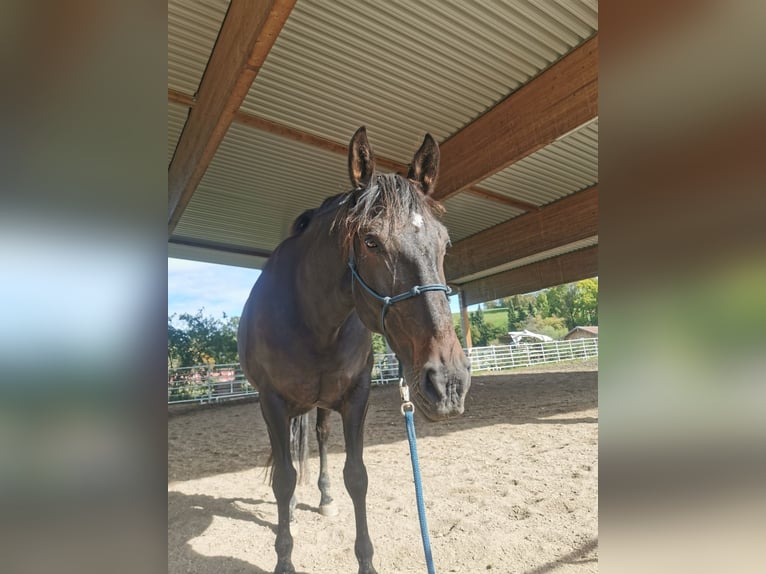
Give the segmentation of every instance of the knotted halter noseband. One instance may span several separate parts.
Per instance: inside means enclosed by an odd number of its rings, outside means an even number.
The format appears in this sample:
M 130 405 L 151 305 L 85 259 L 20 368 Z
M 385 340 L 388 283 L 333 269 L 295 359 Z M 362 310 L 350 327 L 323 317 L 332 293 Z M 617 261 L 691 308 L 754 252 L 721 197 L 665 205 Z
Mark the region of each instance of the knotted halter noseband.
M 395 303 L 417 296 L 429 291 L 443 291 L 448 296 L 452 291 L 449 286 L 442 284 L 437 284 L 419 285 L 413 286 L 410 290 L 395 296 L 383 296 L 379 294 L 368 285 L 357 272 L 353 258 L 353 255 L 349 254 L 348 266 L 352 274 L 352 290 L 353 292 L 354 279 L 372 296 L 383 303 L 381 314 L 381 331 L 384 337 L 387 339 L 384 321 L 389 307 Z

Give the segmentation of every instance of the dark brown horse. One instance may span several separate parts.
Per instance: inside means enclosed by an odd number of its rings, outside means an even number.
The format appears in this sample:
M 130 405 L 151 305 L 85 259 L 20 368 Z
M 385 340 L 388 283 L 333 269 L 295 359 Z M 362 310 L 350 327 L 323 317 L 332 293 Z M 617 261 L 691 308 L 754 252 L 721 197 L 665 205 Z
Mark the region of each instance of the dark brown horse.
M 368 481 L 363 459 L 363 425 L 366 416 L 373 360 L 370 331 L 384 332 L 403 365 L 416 405 L 429 419 L 436 420 L 462 413 L 470 382 L 469 365 L 455 334 L 444 284 L 443 260 L 449 241 L 447 231 L 437 218 L 442 208 L 431 198 L 438 170 L 439 149 L 429 134 L 415 155 L 407 177 L 374 173 L 374 157 L 363 126 L 354 134 L 349 147 L 349 170 L 353 190 L 325 200 L 319 208 L 305 212 L 295 222 L 290 236 L 274 250 L 244 306 L 238 334 L 239 357 L 246 377 L 259 390 L 261 410 L 268 426 L 272 452 L 272 486 L 278 504 L 277 557 L 276 573 L 294 573 L 291 557 L 293 542 L 289 526 L 298 474 L 291 462 L 296 457 L 300 469 L 306 457 L 307 413 L 317 407 L 316 430 L 320 453 L 320 511 L 327 514 L 332 509 L 326 465 L 326 445 L 330 409 L 341 413 L 346 449 L 344 481 L 355 508 L 356 530 L 355 551 L 361 573 L 373 573 L 373 550 L 368 531 L 365 502 Z M 386 303 L 379 299 L 409 292 L 406 298 Z M 433 288 L 412 291 L 414 285 Z

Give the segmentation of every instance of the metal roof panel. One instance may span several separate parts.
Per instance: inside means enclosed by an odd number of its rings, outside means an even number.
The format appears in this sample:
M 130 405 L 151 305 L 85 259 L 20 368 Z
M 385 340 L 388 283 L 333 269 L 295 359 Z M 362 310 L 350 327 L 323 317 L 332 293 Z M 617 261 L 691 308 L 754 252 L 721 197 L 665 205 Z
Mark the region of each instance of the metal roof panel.
M 524 213 L 521 210 L 508 206 L 468 193 L 459 193 L 442 202 L 446 209 L 443 221 L 449 230 L 451 241 L 454 243 L 481 231 Z
M 175 152 L 177 143 L 186 121 L 189 109 L 184 106 L 169 102 L 168 107 L 168 164 L 170 163 Z
M 221 25 L 229 4 L 228 0 L 168 0 L 168 87 L 192 96 L 196 93 L 214 45 Z
M 438 4 L 398 0 L 389 2 L 339 0 L 330 5 L 314 0 L 307 0 L 297 3 L 243 104 L 242 110 L 333 141 L 345 143 L 359 125 L 367 125 L 379 154 L 406 163 L 426 131 L 442 142 L 595 32 L 592 23 L 583 19 L 591 10 L 583 5 L 579 16 L 547 0 L 526 9 L 516 2 L 468 3 L 456 0 L 446 0 Z
M 591 186 L 598 182 L 598 117 L 558 140 L 479 183 L 477 187 L 541 206 Z

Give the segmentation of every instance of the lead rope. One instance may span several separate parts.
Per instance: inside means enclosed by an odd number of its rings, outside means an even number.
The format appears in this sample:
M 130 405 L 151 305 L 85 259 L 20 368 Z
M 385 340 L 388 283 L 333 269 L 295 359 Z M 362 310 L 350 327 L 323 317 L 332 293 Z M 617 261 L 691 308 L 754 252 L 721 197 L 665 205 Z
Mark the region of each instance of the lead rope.
M 402 400 L 401 411 L 405 419 L 405 423 L 411 458 L 416 495 L 416 500 L 421 533 L 428 574 L 435 574 L 426 517 L 417 449 L 414 422 L 414 405 L 409 399 L 409 388 L 401 374 L 401 362 L 400 364 L 400 379 L 399 383 L 400 395 Z
M 414 423 L 414 404 L 410 401 L 409 388 L 404 379 L 401 361 L 399 361 L 399 384 L 400 396 L 402 400 L 401 411 L 404 417 L 411 458 L 416 494 L 416 499 L 421 533 L 428 574 L 435 574 L 427 525 L 418 457 L 417 453 L 416 438 Z M 353 260 L 353 256 L 349 254 L 348 265 L 352 275 L 352 293 L 355 280 L 372 296 L 383 303 L 381 314 L 381 329 L 383 336 L 387 340 L 385 321 L 386 313 L 392 304 L 417 296 L 429 291 L 443 291 L 448 296 L 451 292 L 450 286 L 439 284 L 431 284 L 413 287 L 408 291 L 392 297 L 380 295 L 367 284 L 358 273 Z

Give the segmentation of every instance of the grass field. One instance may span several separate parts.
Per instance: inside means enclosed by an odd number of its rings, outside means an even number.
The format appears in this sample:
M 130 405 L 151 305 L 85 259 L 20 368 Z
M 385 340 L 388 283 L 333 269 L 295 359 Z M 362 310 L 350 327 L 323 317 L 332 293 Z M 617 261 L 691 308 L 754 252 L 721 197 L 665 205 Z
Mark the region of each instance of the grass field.
M 485 322 L 493 327 L 500 327 L 507 331 L 508 323 L 507 308 L 497 308 L 495 309 L 487 309 L 483 310 Z M 458 327 L 461 325 L 459 313 L 453 313 L 452 315 L 454 324 Z

